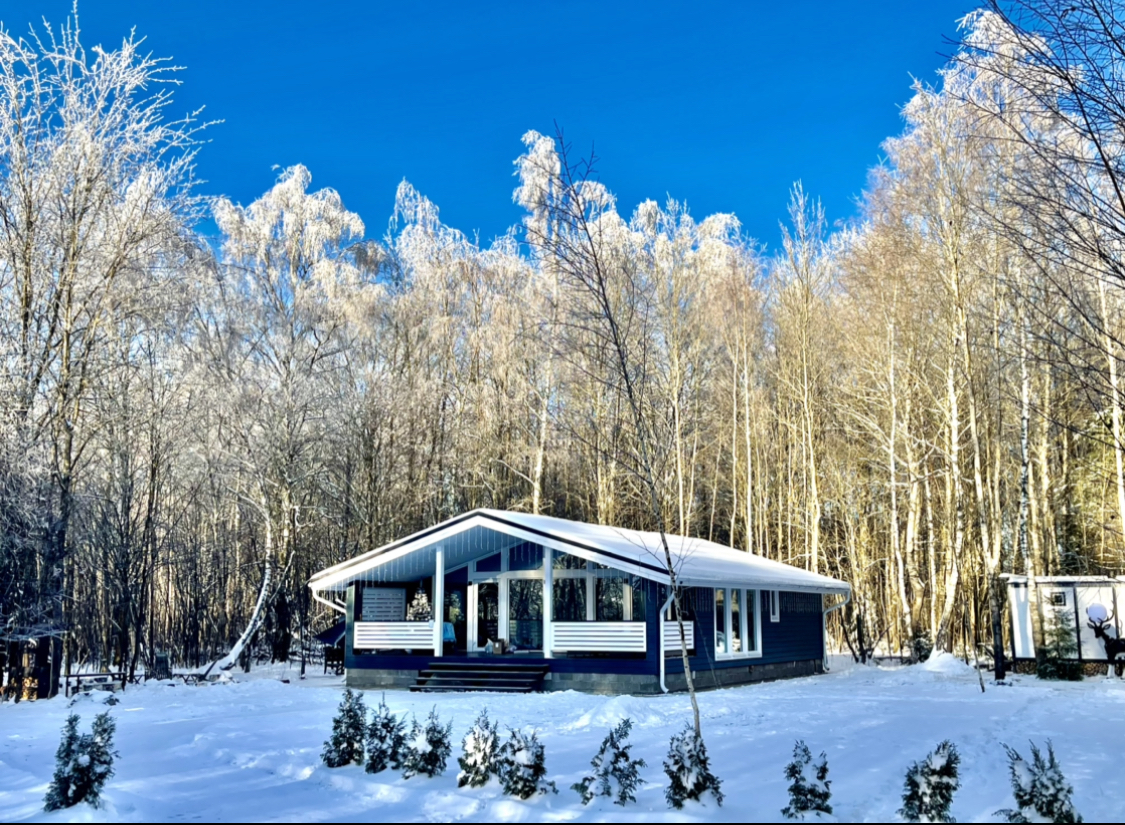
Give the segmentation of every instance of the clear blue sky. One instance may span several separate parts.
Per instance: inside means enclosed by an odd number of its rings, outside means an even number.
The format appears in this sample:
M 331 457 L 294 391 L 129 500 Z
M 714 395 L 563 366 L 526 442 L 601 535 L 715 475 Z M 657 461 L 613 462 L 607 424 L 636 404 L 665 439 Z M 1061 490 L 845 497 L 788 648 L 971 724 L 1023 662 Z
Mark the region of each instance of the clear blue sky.
M 488 240 L 521 218 L 511 200 L 513 163 L 525 130 L 551 131 L 556 120 L 582 150 L 595 144 L 602 180 L 617 194 L 623 213 L 645 198 L 686 200 L 696 217 L 725 210 L 737 213 L 747 232 L 774 247 L 790 184 L 798 179 L 824 202 L 830 221 L 849 218 L 884 138 L 901 130 L 899 107 L 908 100 L 911 77 L 933 78 L 958 18 L 978 4 L 970 0 L 882 0 L 761 2 L 564 0 L 402 2 L 318 0 L 82 0 L 84 42 L 114 44 L 134 25 L 154 51 L 186 66 L 177 98 L 182 111 L 206 104 L 208 116 L 226 121 L 212 129 L 198 165 L 207 191 L 247 203 L 273 184 L 273 165 L 306 164 L 317 186 L 331 186 L 363 217 L 371 237 L 383 235 L 397 184 L 404 177 L 439 205 L 444 222 Z M 0 21 L 18 33 L 43 16 L 60 23 L 72 0 L 0 0 Z

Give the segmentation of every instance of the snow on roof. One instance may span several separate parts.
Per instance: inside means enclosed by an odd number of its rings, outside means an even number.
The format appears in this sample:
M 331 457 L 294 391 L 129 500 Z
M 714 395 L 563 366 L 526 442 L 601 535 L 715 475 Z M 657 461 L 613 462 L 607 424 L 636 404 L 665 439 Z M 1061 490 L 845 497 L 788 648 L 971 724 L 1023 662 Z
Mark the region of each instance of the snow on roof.
M 459 547 L 455 539 L 472 530 L 476 535 L 472 549 L 460 549 L 460 555 L 446 559 L 446 568 L 496 550 L 504 543 L 495 541 L 497 536 L 511 543 L 532 542 L 663 583 L 669 580 L 660 534 L 517 512 L 477 509 L 318 573 L 308 583 L 313 590 L 339 590 L 373 570 L 424 550 L 432 551 L 439 546 Z M 850 584 L 702 539 L 665 534 L 678 580 L 686 586 L 720 587 L 735 586 L 842 594 L 850 593 Z M 484 534 L 495 538 L 482 542 Z

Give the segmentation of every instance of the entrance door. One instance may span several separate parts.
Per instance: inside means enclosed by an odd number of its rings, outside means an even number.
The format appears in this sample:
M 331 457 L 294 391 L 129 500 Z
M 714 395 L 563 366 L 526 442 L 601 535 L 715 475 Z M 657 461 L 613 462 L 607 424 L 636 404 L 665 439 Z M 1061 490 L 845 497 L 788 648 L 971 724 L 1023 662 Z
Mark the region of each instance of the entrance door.
M 490 640 L 494 641 L 499 637 L 500 617 L 499 594 L 499 584 L 495 582 L 483 582 L 473 585 L 476 591 L 476 648 L 482 650 Z
M 514 651 L 543 650 L 543 581 L 539 579 L 509 579 L 508 583 L 508 639 Z

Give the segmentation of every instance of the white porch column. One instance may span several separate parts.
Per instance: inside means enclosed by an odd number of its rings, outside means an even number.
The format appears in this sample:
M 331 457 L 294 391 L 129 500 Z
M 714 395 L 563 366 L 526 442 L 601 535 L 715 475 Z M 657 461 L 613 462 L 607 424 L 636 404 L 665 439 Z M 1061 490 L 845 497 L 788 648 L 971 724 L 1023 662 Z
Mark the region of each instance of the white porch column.
M 543 650 L 545 658 L 553 658 L 552 650 L 553 644 L 552 622 L 553 608 L 553 552 L 551 548 L 544 547 L 543 552 L 544 561 L 543 576 Z
M 435 568 L 433 582 L 433 598 L 432 613 L 434 621 L 433 625 L 434 657 L 441 657 L 443 648 L 444 606 L 444 578 L 445 570 L 443 548 L 439 546 L 435 552 Z

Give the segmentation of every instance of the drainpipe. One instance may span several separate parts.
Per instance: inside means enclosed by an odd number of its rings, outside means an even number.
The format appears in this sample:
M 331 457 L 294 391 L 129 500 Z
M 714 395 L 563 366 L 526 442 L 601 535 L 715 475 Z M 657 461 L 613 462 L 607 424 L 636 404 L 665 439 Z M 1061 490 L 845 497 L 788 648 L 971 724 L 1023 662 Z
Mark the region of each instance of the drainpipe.
M 345 607 L 325 599 L 320 595 L 319 591 L 312 589 L 312 595 L 314 600 L 346 616 L 347 612 Z
M 844 607 L 851 601 L 851 592 L 850 588 L 842 602 L 827 609 L 822 612 L 822 632 L 823 654 L 823 666 L 825 671 L 828 672 L 827 651 L 827 639 L 826 620 L 828 614 Z
M 674 593 L 669 585 L 669 594 L 667 599 L 661 608 L 658 617 L 659 643 L 660 665 L 659 663 L 660 686 L 663 693 L 669 692 L 665 682 L 665 633 L 664 629 L 665 615 L 673 600 Z

